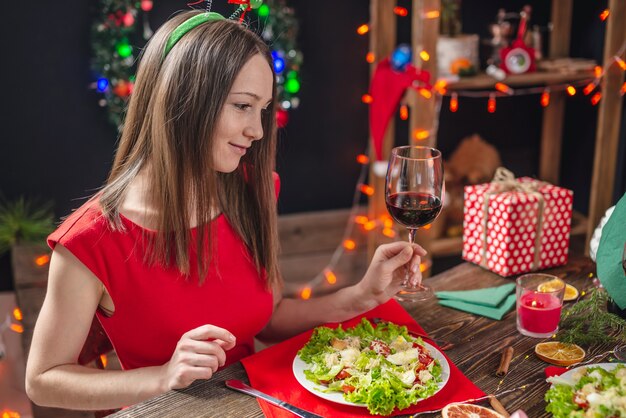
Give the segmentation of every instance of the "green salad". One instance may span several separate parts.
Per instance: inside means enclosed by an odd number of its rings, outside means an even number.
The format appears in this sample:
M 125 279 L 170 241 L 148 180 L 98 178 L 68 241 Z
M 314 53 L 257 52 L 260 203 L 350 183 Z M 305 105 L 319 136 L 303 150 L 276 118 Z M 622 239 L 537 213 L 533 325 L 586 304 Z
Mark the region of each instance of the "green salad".
M 626 368 L 623 364 L 619 364 L 612 370 L 606 370 L 601 367 L 594 366 L 582 367 L 574 371 L 571 381 L 557 376 L 547 379 L 554 385 L 546 392 L 545 399 L 547 403 L 546 411 L 552 413 L 555 418 L 603 418 L 607 417 L 618 418 L 626 418 Z
M 359 325 L 344 330 L 341 326 L 335 329 L 320 327 L 315 329 L 309 342 L 298 352 L 298 356 L 310 366 L 304 373 L 307 379 L 317 384 L 325 386 L 324 392 L 342 392 L 345 400 L 356 404 L 364 404 L 372 414 L 389 415 L 395 408 L 404 409 L 434 394 L 438 389 L 442 371 L 441 366 L 431 355 L 421 339 L 412 337 L 406 327 L 383 321 L 375 328 L 364 317 Z

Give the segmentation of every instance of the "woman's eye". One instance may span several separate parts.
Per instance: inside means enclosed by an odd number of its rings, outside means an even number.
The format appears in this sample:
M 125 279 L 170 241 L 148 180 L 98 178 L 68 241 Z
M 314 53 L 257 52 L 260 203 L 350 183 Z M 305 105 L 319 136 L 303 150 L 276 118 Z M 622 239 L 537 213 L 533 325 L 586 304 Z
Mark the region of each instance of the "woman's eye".
M 242 110 L 246 110 L 252 107 L 248 104 L 236 104 L 234 105 L 237 109 Z

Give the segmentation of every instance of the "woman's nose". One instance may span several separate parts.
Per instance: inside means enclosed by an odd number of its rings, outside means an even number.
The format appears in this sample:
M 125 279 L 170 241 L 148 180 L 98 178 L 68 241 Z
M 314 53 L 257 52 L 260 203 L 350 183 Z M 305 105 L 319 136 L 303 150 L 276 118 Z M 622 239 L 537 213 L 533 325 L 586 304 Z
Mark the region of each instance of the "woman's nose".
M 263 129 L 262 118 L 260 114 L 252 119 L 245 128 L 244 133 L 250 140 L 259 140 L 262 138 L 264 133 Z

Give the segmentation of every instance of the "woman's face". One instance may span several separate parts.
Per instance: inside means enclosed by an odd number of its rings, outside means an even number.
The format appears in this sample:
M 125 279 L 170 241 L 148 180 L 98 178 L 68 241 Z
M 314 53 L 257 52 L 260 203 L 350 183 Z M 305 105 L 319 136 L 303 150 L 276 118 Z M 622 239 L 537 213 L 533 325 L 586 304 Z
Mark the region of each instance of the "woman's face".
M 258 53 L 250 59 L 243 67 L 237 76 L 221 111 L 215 132 L 214 159 L 216 170 L 220 172 L 227 173 L 234 171 L 238 166 L 241 159 L 256 140 L 260 140 L 264 134 L 262 124 L 262 116 L 268 109 L 272 102 L 273 74 L 265 58 Z

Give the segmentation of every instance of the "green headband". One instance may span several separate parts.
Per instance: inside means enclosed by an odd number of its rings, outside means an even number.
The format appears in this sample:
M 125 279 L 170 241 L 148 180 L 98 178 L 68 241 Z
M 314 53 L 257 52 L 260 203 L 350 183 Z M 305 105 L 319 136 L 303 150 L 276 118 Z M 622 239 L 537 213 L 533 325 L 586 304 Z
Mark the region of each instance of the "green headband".
M 193 16 L 185 21 L 175 28 L 168 38 L 163 54 L 163 58 L 165 58 L 172 48 L 187 32 L 205 22 L 226 19 L 221 14 L 214 12 L 206 12 Z

